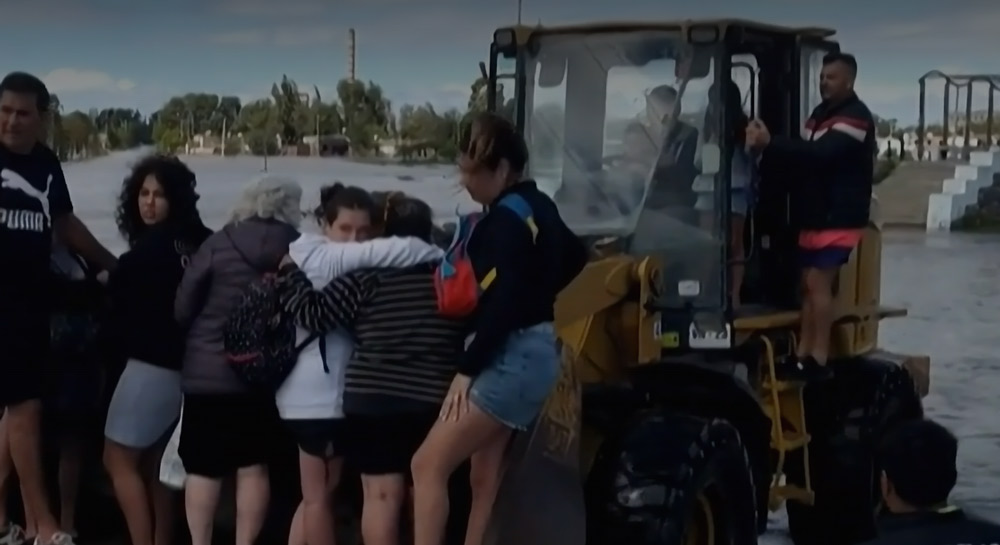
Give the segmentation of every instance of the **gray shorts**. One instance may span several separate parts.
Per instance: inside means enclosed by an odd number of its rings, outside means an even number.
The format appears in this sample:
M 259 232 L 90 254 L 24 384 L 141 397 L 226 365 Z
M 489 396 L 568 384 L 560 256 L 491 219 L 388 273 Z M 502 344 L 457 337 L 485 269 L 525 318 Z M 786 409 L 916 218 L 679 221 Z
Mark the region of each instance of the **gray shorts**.
M 109 408 L 105 428 L 105 437 L 114 442 L 127 447 L 141 449 L 149 448 L 169 435 L 179 417 L 182 399 L 180 372 L 156 366 L 137 360 L 129 360 L 116 386 Z

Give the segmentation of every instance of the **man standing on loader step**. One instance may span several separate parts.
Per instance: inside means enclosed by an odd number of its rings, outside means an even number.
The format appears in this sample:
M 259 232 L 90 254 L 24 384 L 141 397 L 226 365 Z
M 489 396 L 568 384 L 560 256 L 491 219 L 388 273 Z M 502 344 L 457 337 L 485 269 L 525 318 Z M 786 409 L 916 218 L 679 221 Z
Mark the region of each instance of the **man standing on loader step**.
M 890 514 L 879 523 L 880 536 L 864 545 L 982 545 L 1000 543 L 1000 525 L 966 516 L 959 508 L 948 505 L 949 496 L 957 481 L 957 438 L 942 426 L 929 420 L 916 420 L 902 424 L 884 439 L 879 458 L 882 466 L 881 488 L 885 506 Z
M 779 163 L 784 168 L 795 168 L 800 177 L 792 192 L 792 215 L 799 234 L 800 261 L 802 272 L 803 300 L 799 341 L 795 355 L 787 361 L 781 362 L 777 371 L 780 379 L 798 381 L 822 380 L 831 377 L 827 364 L 833 318 L 833 287 L 839 268 L 849 260 L 852 251 L 859 243 L 869 219 L 876 145 L 874 120 L 870 111 L 853 91 L 858 65 L 853 55 L 832 52 L 824 58 L 820 82 L 821 103 L 806 122 L 801 139 L 782 136 L 772 137 L 761 121 L 753 120 L 747 130 L 747 142 L 750 147 L 763 151 L 763 161 Z

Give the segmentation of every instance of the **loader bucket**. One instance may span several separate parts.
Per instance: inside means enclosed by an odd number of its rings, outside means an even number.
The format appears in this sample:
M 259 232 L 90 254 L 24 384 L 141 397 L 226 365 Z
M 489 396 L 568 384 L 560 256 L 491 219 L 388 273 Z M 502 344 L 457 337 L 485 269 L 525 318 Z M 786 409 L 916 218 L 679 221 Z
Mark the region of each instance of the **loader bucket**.
M 573 356 L 566 346 L 562 350 L 562 367 L 560 377 L 541 414 L 530 429 L 515 436 L 508 454 L 508 463 L 486 533 L 485 545 L 585 545 L 586 519 L 583 486 L 580 469 L 581 390 L 573 369 Z

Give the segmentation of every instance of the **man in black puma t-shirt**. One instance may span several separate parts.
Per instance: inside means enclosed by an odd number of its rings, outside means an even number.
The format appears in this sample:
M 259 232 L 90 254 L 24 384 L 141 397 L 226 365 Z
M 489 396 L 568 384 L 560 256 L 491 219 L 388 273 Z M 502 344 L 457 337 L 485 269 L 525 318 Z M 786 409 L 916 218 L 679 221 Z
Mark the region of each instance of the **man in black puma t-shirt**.
M 38 526 L 38 545 L 72 545 L 72 538 L 59 530 L 45 496 L 39 451 L 40 401 L 50 342 L 49 262 L 54 230 L 60 240 L 76 252 L 106 268 L 114 268 L 115 258 L 99 244 L 75 216 L 58 156 L 38 141 L 42 134 L 43 118 L 49 108 L 51 97 L 44 84 L 32 75 L 16 72 L 7 75 L 0 83 L 0 259 L 4 263 L 0 270 L 0 406 L 5 406 L 11 454 L 23 491 L 25 505 L 32 510 Z

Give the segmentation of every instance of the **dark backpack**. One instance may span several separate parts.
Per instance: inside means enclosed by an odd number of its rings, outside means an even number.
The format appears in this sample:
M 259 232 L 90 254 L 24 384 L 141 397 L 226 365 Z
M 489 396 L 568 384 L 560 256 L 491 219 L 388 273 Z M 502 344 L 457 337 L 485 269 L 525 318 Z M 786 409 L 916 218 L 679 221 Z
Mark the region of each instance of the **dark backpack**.
M 236 375 L 253 389 L 272 392 L 277 390 L 287 378 L 295 366 L 299 354 L 304 347 L 319 338 L 319 334 L 312 334 L 296 345 L 296 327 L 291 316 L 284 311 L 278 293 L 276 270 L 263 270 L 254 264 L 236 245 L 228 231 L 223 231 L 243 261 L 260 274 L 260 278 L 249 285 L 227 319 L 223 329 L 223 345 L 227 362 Z

